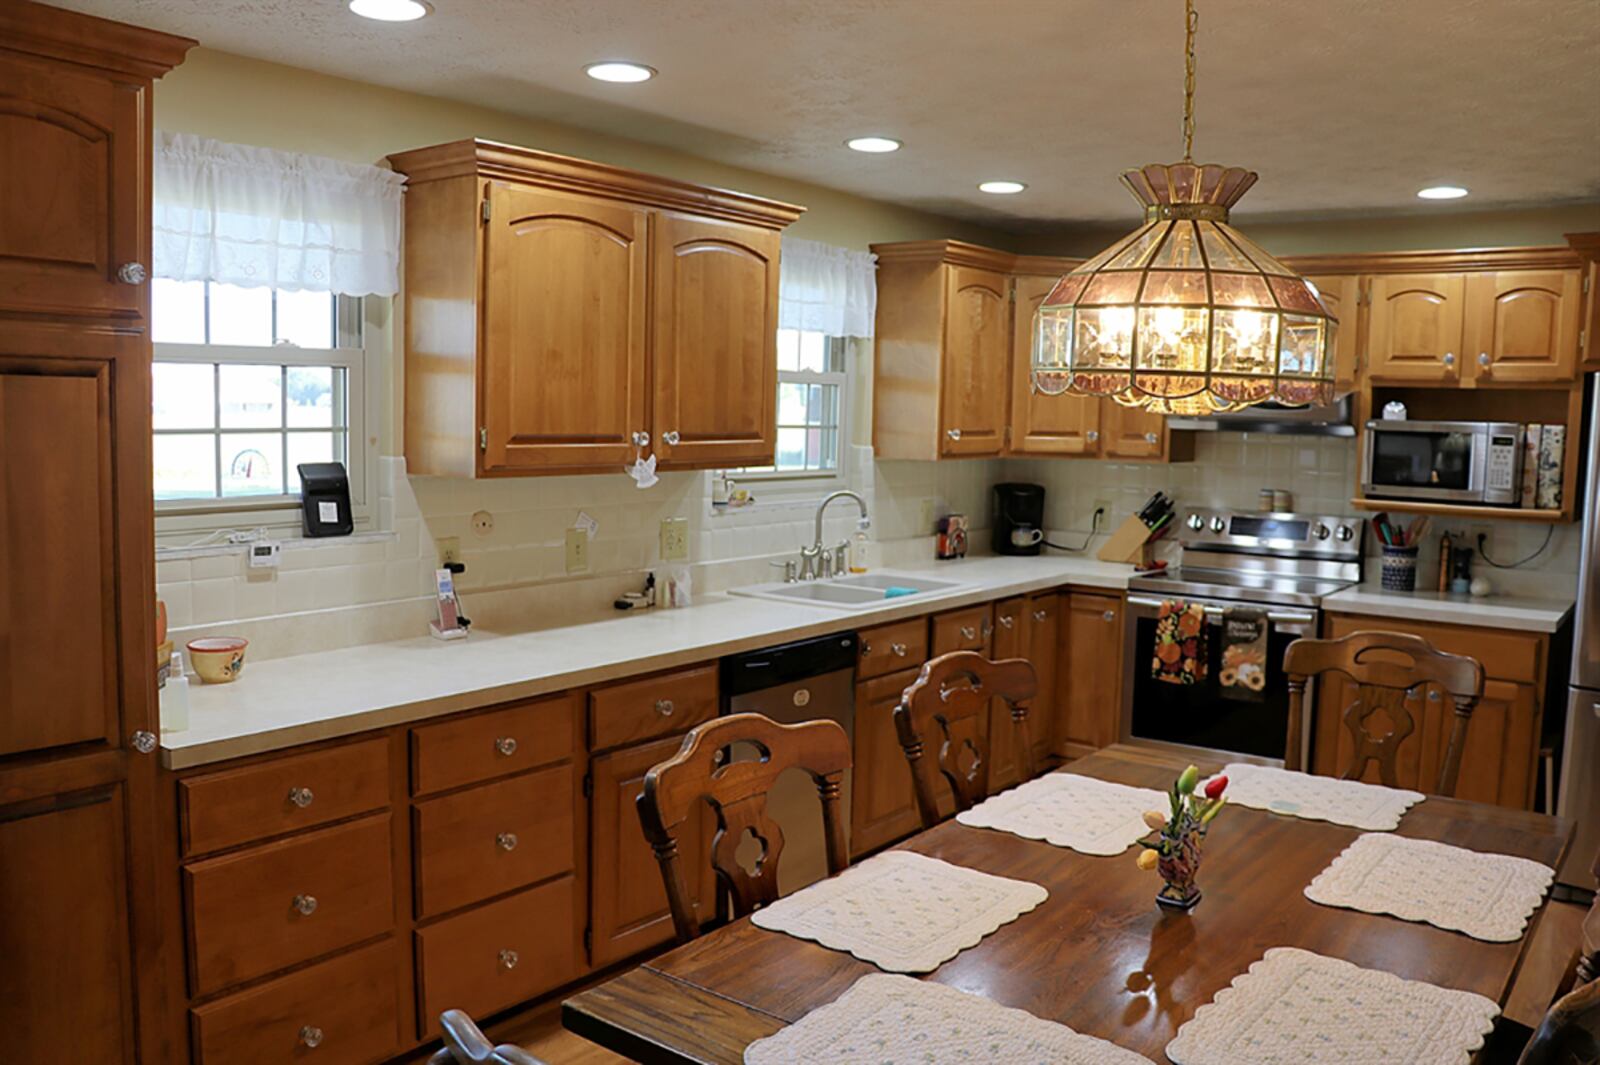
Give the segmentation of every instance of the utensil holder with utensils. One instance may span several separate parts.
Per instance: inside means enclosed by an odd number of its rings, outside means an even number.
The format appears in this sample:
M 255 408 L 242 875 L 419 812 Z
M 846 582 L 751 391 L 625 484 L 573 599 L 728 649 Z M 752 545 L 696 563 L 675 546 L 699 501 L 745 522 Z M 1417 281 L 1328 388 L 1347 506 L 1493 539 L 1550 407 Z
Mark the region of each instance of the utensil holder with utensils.
M 1418 545 L 1401 546 L 1384 544 L 1382 548 L 1381 573 L 1381 585 L 1384 590 L 1404 592 L 1416 591 L 1416 566 L 1418 551 Z

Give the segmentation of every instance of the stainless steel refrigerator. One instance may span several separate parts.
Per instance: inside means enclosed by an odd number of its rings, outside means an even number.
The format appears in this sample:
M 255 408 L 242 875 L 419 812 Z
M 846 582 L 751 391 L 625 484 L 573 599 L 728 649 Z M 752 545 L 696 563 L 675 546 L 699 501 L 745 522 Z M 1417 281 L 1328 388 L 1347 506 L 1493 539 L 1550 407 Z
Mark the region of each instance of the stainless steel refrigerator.
M 1590 379 L 1594 392 L 1585 462 L 1584 514 L 1579 582 L 1574 624 L 1574 641 L 1558 813 L 1578 822 L 1578 833 L 1558 878 L 1561 883 L 1592 890 L 1596 886 L 1591 869 L 1600 848 L 1600 373 Z

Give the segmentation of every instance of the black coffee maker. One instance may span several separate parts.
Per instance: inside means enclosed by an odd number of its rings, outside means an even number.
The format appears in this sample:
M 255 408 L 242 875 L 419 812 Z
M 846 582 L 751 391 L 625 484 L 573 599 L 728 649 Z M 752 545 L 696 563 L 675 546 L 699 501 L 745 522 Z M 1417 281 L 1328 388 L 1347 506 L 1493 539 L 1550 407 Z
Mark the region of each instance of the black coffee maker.
M 999 555 L 1040 555 L 1043 538 L 1044 490 L 1042 485 L 1027 483 L 998 483 L 994 487 L 993 551 Z

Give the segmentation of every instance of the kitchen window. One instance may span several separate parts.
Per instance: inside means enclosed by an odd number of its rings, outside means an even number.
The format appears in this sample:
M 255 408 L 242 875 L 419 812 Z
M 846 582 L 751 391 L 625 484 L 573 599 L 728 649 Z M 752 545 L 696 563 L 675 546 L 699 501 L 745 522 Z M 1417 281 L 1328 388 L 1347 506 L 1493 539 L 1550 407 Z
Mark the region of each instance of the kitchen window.
M 845 339 L 814 330 L 779 329 L 777 337 L 778 384 L 775 460 L 771 466 L 745 468 L 742 475 L 760 477 L 836 477 L 841 467 L 848 382 Z
M 361 299 L 322 292 L 240 286 L 215 282 L 156 279 L 152 284 L 154 490 L 160 512 L 285 507 L 298 503 L 298 463 L 342 461 L 351 474 L 353 496 L 362 497 L 365 354 L 362 346 Z

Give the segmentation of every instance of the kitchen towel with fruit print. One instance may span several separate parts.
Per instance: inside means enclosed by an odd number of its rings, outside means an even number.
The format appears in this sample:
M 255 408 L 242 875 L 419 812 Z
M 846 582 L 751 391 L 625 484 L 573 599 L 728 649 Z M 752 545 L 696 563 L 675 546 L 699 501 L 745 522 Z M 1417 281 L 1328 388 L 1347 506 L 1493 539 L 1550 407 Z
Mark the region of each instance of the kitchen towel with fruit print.
M 1206 679 L 1208 651 L 1204 607 L 1200 604 L 1167 598 L 1161 604 L 1156 625 L 1154 650 L 1150 673 L 1155 680 L 1190 686 Z
M 1220 694 L 1225 698 L 1243 701 L 1264 701 L 1266 687 L 1268 619 L 1265 610 L 1245 607 L 1230 607 L 1224 611 L 1221 626 L 1222 651 L 1219 676 Z

